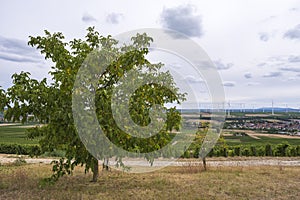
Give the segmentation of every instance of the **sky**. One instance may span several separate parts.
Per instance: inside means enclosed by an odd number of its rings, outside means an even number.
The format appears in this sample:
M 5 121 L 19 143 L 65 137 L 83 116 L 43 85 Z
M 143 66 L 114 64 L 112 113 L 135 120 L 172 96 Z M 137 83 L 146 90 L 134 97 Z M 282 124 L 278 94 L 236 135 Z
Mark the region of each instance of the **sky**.
M 0 12 L 0 85 L 5 89 L 11 86 L 11 74 L 29 70 L 33 78 L 40 79 L 44 77 L 49 77 L 48 73 L 52 63 L 44 60 L 37 50 L 27 45 L 29 36 L 43 35 L 45 30 L 52 32 L 62 32 L 68 41 L 74 38 L 84 38 L 87 27 L 94 26 L 101 35 L 117 35 L 127 31 L 144 28 L 161 28 L 174 30 L 184 34 L 201 46 L 214 63 L 220 75 L 225 92 L 226 100 L 232 107 L 244 105 L 250 107 L 271 106 L 272 100 L 275 106 L 282 107 L 288 105 L 289 107 L 300 108 L 300 0 L 253 0 L 249 1 L 233 0 L 192 0 L 188 1 L 180 0 L 155 1 L 143 0 L 124 0 L 120 1 L 112 0 L 108 1 L 98 0 L 79 1 L 75 0 L 69 1 L 48 0 L 42 1 L 33 0 L 21 1 L 12 0 L 8 1 L 1 1 Z

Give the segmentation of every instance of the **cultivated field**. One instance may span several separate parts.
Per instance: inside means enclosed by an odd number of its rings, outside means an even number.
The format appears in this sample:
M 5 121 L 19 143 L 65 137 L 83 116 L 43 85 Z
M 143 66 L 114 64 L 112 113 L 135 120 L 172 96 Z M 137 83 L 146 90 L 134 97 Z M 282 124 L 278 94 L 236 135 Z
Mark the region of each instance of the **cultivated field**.
M 28 139 L 26 134 L 25 133 L 26 129 L 36 125 L 30 124 L 23 125 L 21 124 L 15 124 L 9 123 L 11 124 L 0 124 L 0 144 L 27 144 L 29 145 L 34 144 L 38 144 L 38 139 Z
M 300 145 L 300 137 L 298 136 L 290 136 L 286 135 L 258 133 L 254 131 L 242 130 L 227 130 L 229 131 L 224 131 L 223 135 L 228 145 L 240 145 L 238 144 L 245 145 L 249 145 L 270 144 L 279 144 L 285 142 L 286 142 L 292 145 Z M 243 133 L 247 134 L 244 136 L 234 136 L 232 133 L 234 132 Z
M 229 129 L 231 130 L 223 130 L 224 135 L 225 134 L 232 133 L 244 133 L 251 137 L 258 139 L 260 139 L 255 136 L 261 136 L 274 138 L 278 138 L 293 139 L 300 139 L 300 137 L 299 136 L 295 136 L 279 134 L 270 134 L 266 132 L 249 130 Z M 299 143 L 300 145 L 300 140 Z

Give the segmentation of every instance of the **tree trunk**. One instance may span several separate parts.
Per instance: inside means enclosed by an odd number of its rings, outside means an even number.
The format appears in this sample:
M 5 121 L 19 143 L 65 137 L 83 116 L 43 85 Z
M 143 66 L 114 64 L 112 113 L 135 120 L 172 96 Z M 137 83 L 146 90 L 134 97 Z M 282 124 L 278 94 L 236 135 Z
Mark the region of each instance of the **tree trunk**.
M 108 171 L 109 170 L 108 161 L 109 163 L 109 158 L 104 158 L 103 165 L 102 163 L 103 167 L 103 171 L 104 170 Z
M 99 175 L 99 171 L 98 160 L 97 159 L 94 159 L 93 163 L 94 162 L 92 171 L 93 173 L 92 182 L 97 182 L 98 177 Z
M 204 170 L 206 171 L 207 170 L 206 163 L 206 157 L 204 157 L 202 158 Z

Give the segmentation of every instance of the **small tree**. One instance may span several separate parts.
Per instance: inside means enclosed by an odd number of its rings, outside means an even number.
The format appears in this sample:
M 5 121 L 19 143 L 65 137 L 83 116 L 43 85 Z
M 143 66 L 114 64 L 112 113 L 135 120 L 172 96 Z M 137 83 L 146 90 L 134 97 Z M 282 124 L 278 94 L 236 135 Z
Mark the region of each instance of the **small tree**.
M 206 159 L 207 155 L 208 155 L 216 148 L 226 149 L 227 147 L 226 142 L 223 136 L 215 135 L 219 133 L 216 133 L 211 130 L 209 130 L 209 126 L 210 126 L 208 122 L 205 122 L 201 130 L 198 130 L 198 131 L 195 138 L 193 143 L 190 148 L 194 148 L 195 151 L 194 156 L 202 159 L 203 166 L 205 171 L 207 170 Z M 205 138 L 207 137 L 211 139 L 209 139 Z
M 132 45 L 117 47 L 118 42 L 110 36 L 105 37 L 100 35 L 94 28 L 88 28 L 85 40 L 75 39 L 69 42 L 64 42 L 64 37 L 62 33 L 52 33 L 45 31 L 45 36 L 31 37 L 28 44 L 40 50 L 43 55 L 54 63 L 54 65 L 49 73 L 52 77 L 52 83 L 47 85 L 47 80 L 38 81 L 31 78 L 29 73 L 25 72 L 13 75 L 13 86 L 7 90 L 8 100 L 5 104 L 9 107 L 6 118 L 10 120 L 18 120 L 21 116 L 23 123 L 29 114 L 33 114 L 41 123 L 45 123 L 46 126 L 29 130 L 29 137 L 42 137 L 40 144 L 43 152 L 58 149 L 63 150 L 67 153 L 64 158 L 54 162 L 53 171 L 55 172 L 52 177 L 56 179 L 66 174 L 70 174 L 76 165 L 85 165 L 86 172 L 91 169 L 93 173 L 93 181 L 97 181 L 98 173 L 98 159 L 107 160 L 107 152 L 100 155 L 96 158 L 86 149 L 79 137 L 74 124 L 74 120 L 72 110 L 72 97 L 73 87 L 76 77 L 78 71 L 84 61 L 89 54 L 99 49 L 106 49 L 113 52 L 117 55 L 116 59 L 112 61 L 103 74 L 96 75 L 99 79 L 96 90 L 96 97 L 97 116 L 102 129 L 107 137 L 115 144 L 125 149 L 130 150 L 134 149 L 140 152 L 149 152 L 159 149 L 168 143 L 171 138 L 167 130 L 177 129 L 180 121 L 174 107 L 170 110 L 166 109 L 168 118 L 164 129 L 157 134 L 147 139 L 133 137 L 119 128 L 113 118 L 111 107 L 110 105 L 113 97 L 113 88 L 121 83 L 117 82 L 133 69 L 139 72 L 138 76 L 146 71 L 152 76 L 164 81 L 165 84 L 169 90 L 154 84 L 149 84 L 139 88 L 132 96 L 127 96 L 130 100 L 130 113 L 135 123 L 144 126 L 150 122 L 149 113 L 153 105 L 158 104 L 162 106 L 166 103 L 170 103 L 175 102 L 180 103 L 184 98 L 184 94 L 179 93 L 169 72 L 160 72 L 161 63 L 156 64 L 152 64 L 144 57 L 148 52 L 148 47 L 153 39 L 144 34 L 138 34 L 132 38 Z M 147 156 L 147 159 L 153 162 L 153 158 Z M 0 98 L 4 98 L 1 91 Z M 108 148 L 102 151 L 109 151 Z M 82 123 L 86 123 L 83 119 Z

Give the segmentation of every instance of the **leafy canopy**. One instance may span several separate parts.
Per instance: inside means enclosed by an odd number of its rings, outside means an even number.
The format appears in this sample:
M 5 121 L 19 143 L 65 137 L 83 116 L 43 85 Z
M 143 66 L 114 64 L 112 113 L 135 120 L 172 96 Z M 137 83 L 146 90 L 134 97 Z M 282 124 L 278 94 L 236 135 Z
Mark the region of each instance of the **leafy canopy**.
M 95 174 L 98 163 L 97 159 L 107 159 L 107 155 L 113 156 L 114 152 L 108 153 L 110 149 L 102 150 L 106 152 L 95 157 L 85 147 L 79 137 L 74 124 L 72 109 L 72 98 L 73 86 L 79 69 L 89 54 L 99 49 L 106 49 L 114 53 L 118 56 L 112 61 L 103 74 L 98 75 L 98 82 L 95 94 L 96 110 L 98 120 L 105 135 L 116 145 L 131 152 L 152 152 L 166 145 L 172 138 L 168 131 L 180 128 L 180 115 L 174 107 L 167 109 L 164 104 L 175 102 L 179 103 L 185 99 L 184 95 L 179 92 L 169 72 L 160 72 L 162 63 L 151 64 L 145 57 L 148 53 L 148 48 L 153 39 L 145 34 L 138 34 L 131 39 L 132 43 L 128 45 L 120 45 L 117 40 L 113 39 L 110 35 L 106 37 L 100 35 L 94 28 L 90 26 L 84 39 L 74 39 L 66 43 L 62 33 L 51 33 L 45 30 L 45 36 L 30 37 L 28 44 L 40 50 L 47 60 L 51 60 L 55 64 L 49 73 L 52 78 L 51 84 L 45 79 L 39 81 L 31 78 L 27 71 L 12 75 L 13 85 L 6 93 L 0 89 L 0 108 L 8 107 L 6 118 L 15 121 L 21 119 L 24 123 L 30 113 L 40 122 L 46 125 L 28 130 L 29 137 L 41 137 L 40 144 L 43 152 L 59 149 L 66 152 L 65 157 L 54 163 L 53 171 L 55 179 L 70 172 L 78 165 L 85 165 L 86 170 L 92 169 Z M 136 79 L 142 79 L 145 73 L 150 77 L 163 81 L 165 87 L 152 83 L 147 84 L 137 89 L 134 93 L 123 96 L 124 100 L 129 101 L 129 112 L 133 121 L 140 126 L 147 126 L 151 121 L 149 115 L 154 105 L 160 105 L 166 109 L 167 119 L 163 129 L 159 133 L 147 138 L 134 137 L 129 133 L 119 128 L 113 116 L 111 108 L 112 99 L 121 94 L 113 94 L 113 89 L 122 83 L 121 77 L 126 77 L 131 70 L 135 70 L 137 74 Z M 129 86 L 135 82 L 126 81 Z M 153 157 L 146 158 L 153 163 Z

